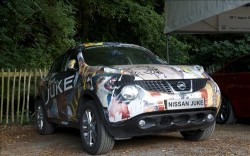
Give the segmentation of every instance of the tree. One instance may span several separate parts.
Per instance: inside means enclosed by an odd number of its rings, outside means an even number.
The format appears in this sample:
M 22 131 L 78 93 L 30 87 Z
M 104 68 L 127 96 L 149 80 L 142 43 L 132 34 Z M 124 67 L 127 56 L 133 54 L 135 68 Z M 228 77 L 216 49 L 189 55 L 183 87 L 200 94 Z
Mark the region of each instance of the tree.
M 166 37 L 163 32 L 164 24 L 163 10 L 164 6 L 164 1 L 160 0 L 98 0 L 78 0 L 74 1 L 56 0 L 11 0 L 7 1 L 1 1 L 0 6 L 0 23 L 1 27 L 0 32 L 0 64 L 2 68 L 37 68 L 48 67 L 54 59 L 77 41 L 78 42 L 99 42 L 105 41 L 131 43 L 140 45 L 148 48 L 163 59 L 167 59 L 166 50 Z M 245 34 L 197 35 L 178 35 L 174 34 L 169 37 L 170 53 L 170 64 L 199 64 L 204 66 L 217 65 L 223 64 L 234 58 L 249 52 L 250 35 Z
M 248 53 L 250 52 L 250 34 L 216 34 L 208 35 L 210 34 L 204 35 L 192 35 L 193 39 L 193 40 L 188 41 L 186 40 L 190 45 L 190 41 L 192 42 L 192 47 L 189 51 L 190 58 L 191 62 L 195 62 L 204 66 L 207 67 L 211 65 L 216 66 L 221 66 L 226 63 L 238 57 Z
M 153 51 L 157 54 L 165 57 L 164 52 L 165 54 L 165 37 L 163 33 L 164 18 L 163 17 L 162 12 L 159 11 L 158 1 L 153 0 L 149 1 L 144 1 L 124 0 L 120 1 L 116 0 L 107 1 L 101 0 L 80 0 L 81 3 L 85 3 L 88 2 L 88 7 L 84 7 L 89 9 L 88 15 L 85 11 L 84 21 L 79 19 L 77 20 L 86 22 L 87 18 L 89 23 L 84 25 L 86 26 L 78 29 L 80 33 L 84 29 L 88 30 L 88 34 L 81 37 L 81 41 L 85 42 L 92 41 L 107 41 L 122 42 L 138 44 L 147 47 Z M 78 25 L 84 26 L 83 22 Z M 82 6 L 76 5 L 78 9 Z M 154 9 L 158 10 L 159 13 L 155 12 Z M 75 4 L 81 4 L 79 2 Z
M 0 31 L 0 61 L 1 67 L 6 68 L 36 68 L 47 67 L 51 64 L 52 60 L 65 50 L 66 46 L 67 48 L 74 43 L 73 37 L 75 33 L 75 26 L 74 13 L 73 6 L 69 3 L 62 1 L 52 1 L 46 0 L 42 1 L 36 0 L 10 0 L 0 5 L 0 18 L 1 16 L 0 24 L 2 27 Z

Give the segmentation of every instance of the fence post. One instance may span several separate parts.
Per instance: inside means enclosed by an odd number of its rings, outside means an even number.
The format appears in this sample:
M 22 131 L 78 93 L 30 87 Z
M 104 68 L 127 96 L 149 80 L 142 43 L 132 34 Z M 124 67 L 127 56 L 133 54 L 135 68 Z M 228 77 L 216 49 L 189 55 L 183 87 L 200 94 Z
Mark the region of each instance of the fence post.
M 10 123 L 9 122 L 9 95 L 10 81 L 10 69 L 8 69 L 8 73 L 7 86 L 7 104 L 6 117 L 6 124 Z
M 42 71 L 43 70 L 39 69 L 40 77 L 41 80 L 42 78 Z
M 17 115 L 17 121 L 19 124 L 20 120 L 20 92 L 21 80 L 21 76 L 22 70 L 20 70 L 19 73 L 18 87 L 18 99 L 17 103 L 18 101 L 17 108 L 17 113 L 16 111 Z
M 44 70 L 43 77 L 47 76 L 47 72 L 46 68 L 42 69 Z
M 4 69 L 1 69 L 2 73 L 2 86 L 1 90 L 2 88 L 1 97 L 1 109 L 0 120 L 0 124 L 2 124 L 3 120 L 3 106 L 4 92 Z
M 26 93 L 25 95 L 26 91 L 26 70 L 25 68 L 24 75 L 24 82 L 23 86 L 24 84 L 23 89 L 23 103 L 22 108 L 21 121 L 21 125 L 23 122 L 24 113 L 25 103 L 25 99 Z
M 34 76 L 34 86 L 35 88 L 34 93 L 36 99 L 37 91 L 37 85 L 36 87 L 37 83 L 37 69 L 35 69 Z
M 16 73 L 16 68 L 14 71 L 14 78 L 12 88 L 12 103 L 11 101 L 12 105 L 11 104 L 12 108 L 12 112 L 11 110 L 12 118 L 12 122 L 13 124 L 15 120 L 14 119 L 14 111 L 15 111 L 14 107 L 14 103 L 15 97 L 14 99 L 15 93 L 15 87 Z
M 30 70 L 29 75 L 28 82 L 28 86 L 27 99 L 26 112 L 27 110 L 26 114 L 26 118 L 29 123 L 29 101 L 30 87 L 32 72 L 32 70 Z

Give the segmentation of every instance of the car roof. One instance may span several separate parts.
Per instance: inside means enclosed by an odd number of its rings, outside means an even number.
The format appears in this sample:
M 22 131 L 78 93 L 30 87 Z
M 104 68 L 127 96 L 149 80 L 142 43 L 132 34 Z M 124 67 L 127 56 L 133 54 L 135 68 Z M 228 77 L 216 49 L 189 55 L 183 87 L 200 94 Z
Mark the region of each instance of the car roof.
M 122 43 L 116 42 L 96 42 L 94 43 L 83 43 L 83 45 L 86 49 L 90 48 L 101 47 L 108 47 L 112 46 L 117 47 L 129 47 L 142 48 L 146 50 L 147 50 L 146 48 L 133 44 Z
M 90 49 L 94 48 L 107 47 L 123 47 L 136 48 L 151 52 L 152 53 L 150 50 L 144 47 L 138 45 L 125 43 L 113 42 L 92 42 L 88 43 L 81 43 L 75 46 L 70 48 L 66 53 L 72 53 L 72 49 L 74 53 L 75 52 L 77 52 L 74 50 L 79 49 Z

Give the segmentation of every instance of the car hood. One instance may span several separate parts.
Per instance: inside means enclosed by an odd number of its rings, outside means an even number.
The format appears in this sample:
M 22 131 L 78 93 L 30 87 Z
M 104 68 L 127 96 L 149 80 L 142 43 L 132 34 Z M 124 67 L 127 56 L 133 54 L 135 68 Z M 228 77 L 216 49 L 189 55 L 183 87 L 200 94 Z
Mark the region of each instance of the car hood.
M 136 77 L 139 81 L 139 79 L 144 80 L 148 80 L 167 79 L 192 79 L 205 78 L 209 78 L 208 74 L 206 74 L 203 68 L 203 67 L 196 65 L 191 66 L 183 65 L 164 65 L 158 64 L 154 65 L 150 65 L 146 64 L 148 65 L 116 65 L 109 68 L 113 69 L 115 70 L 108 70 L 108 74 L 110 71 L 114 71 L 111 73 L 121 73 L 127 75 L 132 75 Z

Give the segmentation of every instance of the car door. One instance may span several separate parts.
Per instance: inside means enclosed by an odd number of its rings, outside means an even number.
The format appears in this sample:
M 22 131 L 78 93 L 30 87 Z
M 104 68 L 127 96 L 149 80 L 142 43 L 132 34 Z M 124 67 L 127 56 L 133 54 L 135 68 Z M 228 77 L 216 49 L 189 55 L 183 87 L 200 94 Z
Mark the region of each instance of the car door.
M 45 91 L 44 95 L 46 110 L 49 118 L 58 119 L 60 119 L 60 115 L 58 107 L 58 103 L 60 100 L 60 92 L 62 92 L 62 90 L 61 88 L 63 87 L 61 83 L 60 84 L 60 79 L 62 79 L 61 75 L 62 71 L 62 63 L 63 65 L 65 55 L 61 55 L 55 60 L 47 77 L 45 81 L 46 81 L 45 83 L 47 88 Z
M 68 121 L 76 121 L 76 113 L 78 102 L 78 97 L 79 93 L 78 92 L 78 86 L 80 85 L 80 81 L 78 81 L 80 77 L 79 72 L 79 66 L 77 58 L 77 54 L 75 50 L 71 50 L 66 54 L 65 59 L 63 65 L 63 71 L 60 75 L 60 80 L 59 80 L 62 85 L 62 89 L 63 91 L 60 96 L 60 101 L 58 104 L 59 112 L 61 120 Z
M 76 108 L 77 104 L 74 96 L 75 96 L 75 87 L 79 76 L 78 71 L 78 65 L 76 53 L 74 53 L 74 50 L 69 50 L 68 52 L 62 55 L 55 60 L 48 76 L 46 80 L 47 88 L 46 93 L 43 94 L 48 96 L 45 101 L 45 103 L 47 112 L 49 118 L 57 119 L 61 121 L 70 121 L 76 118 Z
M 227 84 L 227 95 L 233 104 L 235 112 L 237 117 L 250 117 L 249 113 L 250 109 L 250 56 L 246 57 L 244 57 L 234 62 L 228 66 L 228 69 L 226 69 L 227 74 L 225 74 L 225 80 Z

